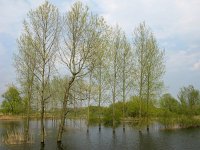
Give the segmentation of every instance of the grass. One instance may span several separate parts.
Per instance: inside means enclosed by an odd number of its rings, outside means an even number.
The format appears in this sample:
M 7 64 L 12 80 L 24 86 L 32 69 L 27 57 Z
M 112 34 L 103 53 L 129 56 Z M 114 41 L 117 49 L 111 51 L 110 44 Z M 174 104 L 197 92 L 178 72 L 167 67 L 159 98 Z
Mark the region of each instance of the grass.
M 0 141 L 4 144 L 11 145 L 21 144 L 28 143 L 33 143 L 33 139 L 32 135 L 29 135 L 28 142 L 25 138 L 25 136 L 24 132 L 20 131 L 12 130 L 14 131 L 7 131 L 5 135 L 1 137 L 2 141 Z

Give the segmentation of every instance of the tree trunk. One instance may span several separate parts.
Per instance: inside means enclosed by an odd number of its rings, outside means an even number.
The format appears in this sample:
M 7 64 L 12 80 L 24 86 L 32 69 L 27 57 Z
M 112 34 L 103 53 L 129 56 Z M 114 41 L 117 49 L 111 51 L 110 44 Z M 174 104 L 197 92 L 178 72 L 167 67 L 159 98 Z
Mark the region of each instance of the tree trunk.
M 42 75 L 42 86 L 41 101 L 41 143 L 44 143 L 44 106 L 45 108 L 44 103 L 44 97 L 45 83 L 45 78 L 44 80 L 45 72 L 45 60 L 43 60 L 43 64 Z
M 102 67 L 100 63 L 99 72 L 99 102 L 98 100 L 99 104 L 98 103 L 99 111 L 99 117 L 98 115 L 99 119 L 98 117 L 99 123 L 99 131 L 101 131 L 101 103 L 102 89 L 102 82 L 101 84 L 102 80 L 101 82 L 102 78 L 102 72 L 101 67 Z
M 41 143 L 44 143 L 44 137 L 45 133 L 44 128 L 44 103 L 42 100 L 41 105 L 41 109 L 42 107 L 41 112 Z
M 61 114 L 61 121 L 59 127 L 57 138 L 57 143 L 61 143 L 62 139 L 62 137 L 64 129 L 65 121 L 67 110 L 67 103 L 69 95 L 69 92 L 72 85 L 75 79 L 75 75 L 73 75 L 71 79 L 65 89 L 65 93 L 63 101 L 63 106 Z
M 28 103 L 27 106 L 27 111 L 26 122 L 25 131 L 25 135 L 24 139 L 27 143 L 29 140 L 29 128 L 30 114 L 30 96 L 28 96 L 28 102 L 26 103 Z M 31 93 L 27 94 L 29 95 Z
M 141 123 L 142 115 L 142 93 L 143 87 L 142 89 L 143 85 L 143 74 L 141 69 L 140 80 L 140 85 L 139 98 L 139 132 L 141 132 L 141 124 L 142 122 Z
M 116 67 L 117 63 L 117 52 L 115 49 L 114 62 L 114 67 L 113 65 L 114 69 L 114 76 L 113 91 L 113 118 L 112 116 L 113 124 L 113 133 L 115 133 L 115 107 L 116 93 L 116 84 L 117 72 L 116 68 L 117 70 L 117 65 Z
M 150 90 L 150 73 L 149 71 L 148 75 L 147 79 L 148 77 L 147 82 L 148 85 L 147 86 L 147 131 L 149 131 L 149 104 Z
M 90 107 L 89 109 L 90 105 L 91 93 L 91 85 L 92 77 L 92 73 L 91 71 L 90 76 L 89 86 L 88 97 L 88 110 L 87 114 L 88 112 L 87 117 L 87 131 L 89 134 L 89 126 L 90 112 Z
M 125 90 L 126 86 L 125 88 L 126 81 L 125 72 L 125 66 L 126 62 L 125 58 L 126 60 L 125 56 L 125 52 L 124 51 L 123 62 L 123 130 L 125 133 L 125 105 L 126 93 L 125 92 L 126 88 Z

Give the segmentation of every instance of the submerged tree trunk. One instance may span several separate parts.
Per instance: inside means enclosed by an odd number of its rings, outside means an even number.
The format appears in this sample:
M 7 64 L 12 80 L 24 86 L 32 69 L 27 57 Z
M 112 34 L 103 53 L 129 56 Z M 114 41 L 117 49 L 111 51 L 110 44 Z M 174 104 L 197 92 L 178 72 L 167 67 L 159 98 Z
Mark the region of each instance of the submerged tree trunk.
M 139 132 L 141 132 L 142 116 L 142 100 L 143 102 L 142 97 L 142 88 L 143 84 L 142 77 L 142 72 L 140 75 L 140 87 L 139 100 Z
M 126 59 L 125 61 L 126 57 L 125 59 L 125 54 L 124 52 L 123 61 L 123 94 L 122 92 L 123 96 L 123 131 L 125 131 L 125 106 L 126 92 L 125 94 L 126 86 L 125 88 L 126 84 L 125 86 L 126 82 L 125 71 Z
M 99 131 L 101 131 L 101 105 L 102 91 L 102 66 L 100 61 L 99 72 L 99 91 L 98 89 L 99 94 L 99 98 L 98 103 L 99 101 L 98 105 L 99 109 L 98 121 L 99 119 Z
M 28 96 L 27 105 L 27 111 L 26 120 L 25 133 L 25 137 L 24 138 L 25 142 L 28 142 L 29 140 L 29 128 L 30 114 L 30 102 L 31 98 L 30 94 L 32 93 L 28 92 Z
M 61 121 L 59 127 L 57 138 L 57 143 L 61 143 L 62 139 L 63 132 L 64 130 L 65 120 L 67 113 L 67 105 L 69 94 L 70 89 L 75 79 L 75 75 L 73 75 L 71 79 L 65 89 L 65 93 L 64 96 L 62 109 L 61 116 Z
M 112 118 L 113 124 L 113 133 L 115 133 L 115 116 L 116 118 L 115 113 L 115 108 L 116 94 L 116 87 L 117 73 L 117 51 L 115 48 L 114 57 L 114 65 L 113 63 L 114 67 L 113 65 L 114 69 L 114 76 L 113 91 L 113 114 Z
M 28 142 L 29 140 L 29 135 L 30 137 L 29 132 L 29 128 L 30 114 L 31 104 L 32 94 L 32 90 L 33 84 L 34 76 L 32 73 L 31 82 L 29 84 L 28 92 L 27 107 L 26 123 L 25 130 L 25 139 L 24 137 L 25 142 Z
M 41 143 L 44 143 L 45 132 L 44 125 L 44 102 L 41 102 L 41 107 L 42 105 L 41 110 Z
M 44 112 L 45 106 L 44 97 L 45 83 L 45 61 L 43 58 L 43 62 L 42 75 L 42 85 L 41 100 L 41 143 L 44 143 L 44 133 L 45 135 L 44 130 Z M 45 54 L 45 49 L 43 50 L 44 52 Z
M 147 85 L 148 83 L 147 88 L 147 131 L 149 131 L 149 105 L 150 91 L 150 83 L 149 79 L 150 77 L 150 73 L 149 76 L 146 78 L 148 78 L 147 81 L 148 82 Z
M 87 132 L 89 132 L 89 127 L 90 113 L 90 107 L 91 93 L 91 85 L 92 77 L 92 73 L 91 71 L 90 76 L 89 86 L 88 97 L 88 106 L 87 119 Z

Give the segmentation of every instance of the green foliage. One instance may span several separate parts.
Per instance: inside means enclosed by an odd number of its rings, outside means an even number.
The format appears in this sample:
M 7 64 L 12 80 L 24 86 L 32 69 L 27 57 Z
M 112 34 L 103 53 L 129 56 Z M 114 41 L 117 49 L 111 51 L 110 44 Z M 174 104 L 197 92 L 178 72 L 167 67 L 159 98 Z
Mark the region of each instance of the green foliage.
M 178 101 L 168 93 L 167 93 L 163 95 L 160 100 L 160 108 L 167 112 L 172 113 L 178 113 L 179 111 L 179 109 L 180 105 Z
M 131 117 L 138 117 L 139 115 L 139 99 L 140 98 L 136 97 L 134 98 L 130 101 L 128 101 L 126 105 L 127 107 L 127 115 Z M 143 110 L 142 112 L 144 112 Z
M 126 103 L 127 112 L 126 110 L 127 116 L 132 117 L 139 117 L 140 104 L 140 100 L 139 97 L 132 97 L 132 99 Z M 157 111 L 158 111 L 156 107 L 153 105 L 155 105 L 154 101 L 151 100 L 149 103 L 148 109 L 149 109 L 148 113 L 151 118 L 151 116 L 155 116 L 157 115 Z M 144 100 L 142 100 L 141 103 L 141 116 L 143 117 L 147 116 L 147 102 Z
M 182 128 L 195 127 L 200 125 L 200 120 L 196 118 L 194 118 L 194 116 L 199 114 L 200 113 L 199 100 L 200 95 L 198 90 L 194 89 L 194 87 L 190 85 L 191 86 L 181 88 L 181 89 L 178 95 L 179 101 L 178 101 L 168 93 L 163 95 L 160 100 L 160 105 L 159 120 L 165 127 L 169 128 L 173 128 L 175 126 L 179 126 L 177 127 Z
M 20 96 L 20 94 L 16 87 L 14 86 L 10 86 L 6 92 L 2 95 L 3 99 L 2 106 L 1 105 L 2 111 L 3 113 L 18 114 L 22 112 L 23 112 L 24 106 L 22 99 Z
M 93 123 L 97 123 L 98 121 L 99 111 L 99 107 L 97 106 L 89 106 L 90 112 L 89 120 L 90 124 Z M 106 109 L 102 107 L 100 108 L 102 113 L 103 109 Z
M 184 115 L 180 117 L 178 121 L 180 127 L 183 128 L 184 128 L 199 127 L 200 125 L 200 119 L 199 118 L 189 117 Z
M 113 104 L 112 104 L 106 109 L 105 110 L 104 114 L 104 118 L 103 120 L 105 125 L 109 126 L 112 125 L 113 121 Z M 114 117 L 115 121 L 115 125 L 119 125 L 120 124 L 120 120 L 122 117 L 123 103 L 121 102 L 117 102 L 119 103 L 115 103 L 115 115 Z
M 200 94 L 199 90 L 195 89 L 192 85 L 187 86 L 189 87 L 184 87 L 180 89 L 180 91 L 178 95 L 178 97 L 181 103 L 181 113 L 185 114 L 186 115 L 195 115 L 200 114 L 200 112 L 198 111 L 200 107 Z

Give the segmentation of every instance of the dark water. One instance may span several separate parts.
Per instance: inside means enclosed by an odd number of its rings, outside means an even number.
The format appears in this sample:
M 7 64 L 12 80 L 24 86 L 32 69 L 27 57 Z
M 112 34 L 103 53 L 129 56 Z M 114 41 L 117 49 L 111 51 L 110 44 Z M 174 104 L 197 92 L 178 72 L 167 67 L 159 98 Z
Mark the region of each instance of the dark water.
M 89 134 L 86 131 L 86 126 L 84 120 L 67 120 L 66 130 L 63 137 L 63 142 L 61 146 L 57 146 L 56 142 L 57 126 L 58 122 L 52 122 L 50 119 L 45 122 L 47 136 L 46 137 L 45 146 L 41 148 L 40 141 L 40 122 L 35 120 L 30 122 L 31 126 L 31 131 L 34 142 L 33 144 L 7 145 L 1 143 L 0 150 L 35 150 L 83 150 L 146 150 L 200 150 L 200 128 L 192 129 L 182 129 L 170 131 L 160 130 L 160 127 L 157 125 L 151 125 L 149 134 L 146 130 L 141 131 L 143 133 L 139 133 L 137 129 L 126 124 L 126 130 L 124 133 L 121 126 L 118 127 L 115 134 L 112 133 L 112 128 L 107 127 L 103 127 L 100 133 L 97 126 L 90 126 Z M 7 130 L 18 130 L 22 131 L 23 125 L 23 121 L 0 121 L 0 139 L 4 136 Z

